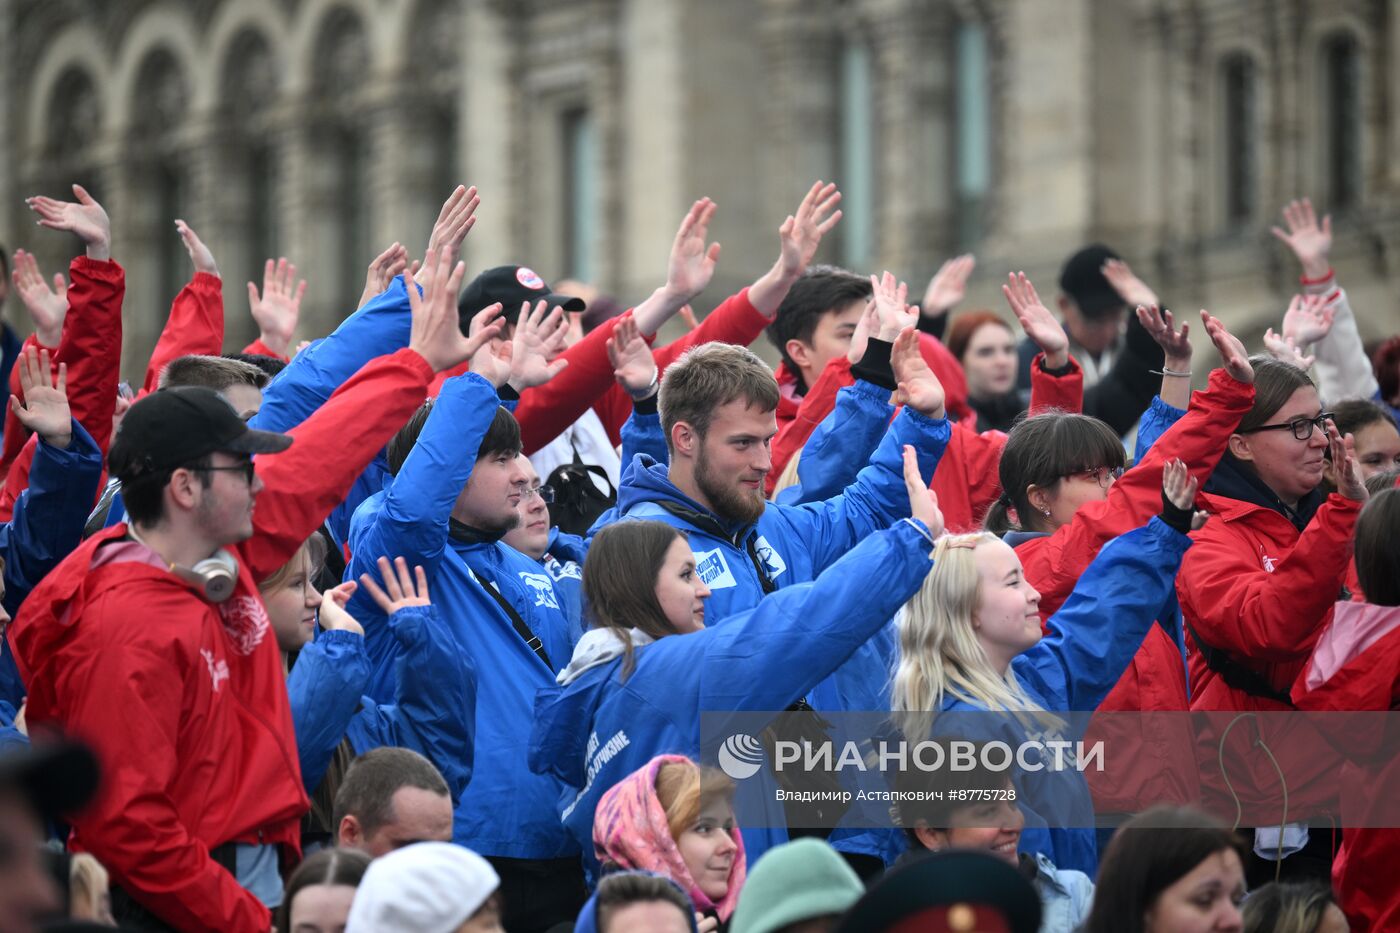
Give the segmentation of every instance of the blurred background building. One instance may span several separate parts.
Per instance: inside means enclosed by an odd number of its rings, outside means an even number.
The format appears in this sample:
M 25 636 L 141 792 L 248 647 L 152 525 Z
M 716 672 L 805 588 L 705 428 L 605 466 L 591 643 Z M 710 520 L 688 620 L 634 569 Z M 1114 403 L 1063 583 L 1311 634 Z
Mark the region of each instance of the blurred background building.
M 725 245 L 719 274 L 698 312 L 760 273 L 776 256 L 776 228 L 815 178 L 835 179 L 845 192 L 845 217 L 821 258 L 862 270 L 892 269 L 919 289 L 944 257 L 970 249 L 980 260 L 968 304 L 1005 310 L 996 287 L 1010 268 L 1026 268 L 1048 293 L 1062 258 L 1091 240 L 1112 244 L 1177 311 L 1208 306 L 1254 335 L 1281 316 L 1297 269 L 1267 231 L 1286 199 L 1307 193 L 1336 219 L 1335 262 L 1368 338 L 1400 325 L 1400 13 L 1390 0 L 0 0 L 0 243 L 34 250 L 50 272 L 76 249 L 70 239 L 34 227 L 21 199 L 36 192 L 66 197 L 67 183 L 80 180 L 110 209 L 116 258 L 128 268 L 127 360 L 144 359 L 189 268 L 171 220 L 182 216 L 210 243 L 223 270 L 230 342 L 252 334 L 244 282 L 260 278 L 264 257 L 289 255 L 309 278 L 302 331 L 316 336 L 353 309 L 369 258 L 396 239 L 419 254 L 439 204 L 457 181 L 479 185 L 483 202 L 465 254 L 471 270 L 516 260 L 636 301 L 661 282 L 674 229 L 693 198 L 709 194 L 721 205 L 712 234 Z

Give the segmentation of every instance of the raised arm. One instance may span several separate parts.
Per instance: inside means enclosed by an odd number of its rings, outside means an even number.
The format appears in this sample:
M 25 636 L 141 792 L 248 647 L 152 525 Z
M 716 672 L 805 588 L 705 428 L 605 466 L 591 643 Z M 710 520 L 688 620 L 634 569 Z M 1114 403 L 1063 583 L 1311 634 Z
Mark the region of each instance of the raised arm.
M 299 318 L 300 305 L 306 289 L 306 280 L 297 281 L 295 265 L 282 256 L 276 263 L 270 257 L 265 263 L 263 285 L 261 293 L 252 281 L 247 283 L 250 312 L 259 329 L 259 338 L 243 351 L 261 353 L 285 360 L 290 360 L 292 341 Z M 358 306 L 363 307 L 371 296 L 363 297 Z M 371 275 L 376 267 L 371 264 Z
M 224 337 L 224 312 L 222 296 L 222 282 L 213 254 L 193 230 L 181 219 L 174 223 L 193 264 L 194 273 L 190 281 L 175 298 L 169 316 L 150 358 L 142 388 L 143 392 L 155 391 L 162 372 L 171 361 L 184 355 L 217 355 L 222 352 Z

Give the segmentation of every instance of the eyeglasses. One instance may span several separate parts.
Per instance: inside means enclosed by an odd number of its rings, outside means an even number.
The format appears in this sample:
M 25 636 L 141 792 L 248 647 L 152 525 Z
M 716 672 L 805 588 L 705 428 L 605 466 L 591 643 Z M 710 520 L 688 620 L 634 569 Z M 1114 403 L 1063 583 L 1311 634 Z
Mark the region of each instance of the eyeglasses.
M 539 485 L 525 488 L 522 493 L 522 502 L 526 502 L 538 495 L 546 505 L 554 504 L 555 499 L 555 491 L 553 487 L 549 485 Z
M 1315 429 L 1326 432 L 1326 423 L 1335 417 L 1333 412 L 1323 412 L 1313 419 L 1295 419 L 1287 423 L 1264 425 L 1236 433 L 1246 434 L 1269 430 L 1280 430 L 1287 429 L 1291 430 L 1296 440 L 1305 441 L 1311 438 Z
M 243 474 L 247 483 L 251 485 L 255 477 L 255 469 L 253 460 L 249 459 L 232 466 L 197 466 L 189 469 L 200 472 L 238 472 Z
M 1082 476 L 1094 481 L 1102 488 L 1107 489 L 1124 474 L 1124 468 L 1100 466 L 1092 469 L 1078 471 L 1065 475 L 1069 477 Z

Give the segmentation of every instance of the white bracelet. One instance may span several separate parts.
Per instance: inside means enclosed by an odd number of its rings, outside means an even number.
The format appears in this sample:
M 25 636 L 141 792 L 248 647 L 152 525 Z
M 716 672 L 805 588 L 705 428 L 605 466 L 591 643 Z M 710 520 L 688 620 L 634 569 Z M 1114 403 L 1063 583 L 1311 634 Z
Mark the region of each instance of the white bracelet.
M 1182 372 L 1169 369 L 1165 367 L 1161 370 L 1148 371 L 1152 374 L 1160 375 L 1164 377 L 1190 377 L 1193 373 L 1189 370 Z

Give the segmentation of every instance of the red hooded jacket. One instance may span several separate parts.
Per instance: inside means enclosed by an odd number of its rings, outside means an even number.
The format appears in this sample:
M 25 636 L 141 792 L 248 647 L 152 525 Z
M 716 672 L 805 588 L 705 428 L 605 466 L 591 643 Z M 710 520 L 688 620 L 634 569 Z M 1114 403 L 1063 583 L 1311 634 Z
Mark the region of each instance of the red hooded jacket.
M 307 810 L 280 656 L 256 585 L 281 567 L 344 497 L 357 475 L 420 405 L 433 374 L 421 355 L 406 349 L 369 363 L 291 434 L 295 443 L 284 453 L 257 458 L 257 473 L 267 486 L 258 496 L 252 537 L 230 548 L 240 563 L 237 589 L 227 603 L 210 604 L 161 566 L 153 552 L 128 539 L 122 524 L 86 540 L 33 591 L 10 630 L 11 646 L 29 691 L 28 718 L 36 727 L 49 722 L 90 743 L 98 756 L 104 778 L 96 801 L 73 820 L 72 848 L 93 853 L 137 901 L 176 928 L 264 933 L 270 927 L 269 911 L 208 856 L 211 848 L 230 842 L 277 844 L 294 859 L 299 853 L 299 818 Z

